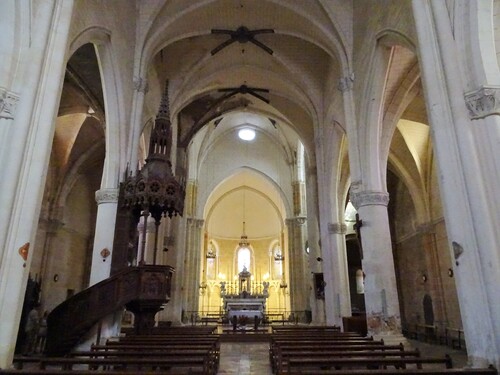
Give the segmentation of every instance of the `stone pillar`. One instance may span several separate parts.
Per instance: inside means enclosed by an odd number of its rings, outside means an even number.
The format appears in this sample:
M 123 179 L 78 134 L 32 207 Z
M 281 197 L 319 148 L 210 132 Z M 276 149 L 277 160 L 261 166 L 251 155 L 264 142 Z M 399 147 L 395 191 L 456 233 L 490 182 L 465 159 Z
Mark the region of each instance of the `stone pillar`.
M 299 189 L 304 191 L 301 195 L 301 202 L 307 198 L 307 240 L 309 247 L 309 254 L 304 254 L 306 260 L 304 277 L 308 282 L 309 291 L 308 292 L 308 298 L 309 306 L 306 307 L 311 310 L 312 318 L 312 322 L 316 324 L 321 324 L 325 322 L 325 304 L 323 299 L 316 298 L 316 292 L 314 288 L 314 282 L 313 273 L 323 272 L 323 262 L 317 260 L 322 258 L 322 246 L 320 242 L 318 202 L 317 175 L 315 169 L 312 168 L 308 170 L 306 181 L 307 196 L 304 189 Z
M 137 226 L 138 236 L 138 248 L 137 259 L 139 264 L 142 260 L 143 253 L 144 255 L 144 264 L 153 264 L 153 256 L 154 238 L 155 234 L 156 226 L 154 219 L 149 215 L 148 218 L 146 227 L 146 231 L 144 231 L 144 216 L 141 216 L 141 219 Z M 144 245 L 144 251 L 142 250 Z
M 200 263 L 202 250 L 202 246 L 201 242 L 202 238 L 202 230 L 204 222 L 202 219 L 188 218 L 187 221 L 186 246 L 186 257 L 184 262 L 185 268 L 184 281 L 185 309 L 187 311 L 193 312 L 198 310 L 200 274 Z
M 497 87 L 498 81 L 498 66 L 470 55 L 464 55 L 464 46 L 478 52 L 487 46 L 481 42 L 494 33 L 477 34 L 479 30 L 470 30 L 477 38 L 474 43 L 457 39 L 457 31 L 464 29 L 466 34 L 474 13 L 461 20 L 464 24 L 451 24 L 445 0 L 427 1 L 412 0 L 412 4 L 419 45 L 419 60 L 431 128 L 431 132 L 437 163 L 439 167 L 439 179 L 451 254 L 454 259 L 454 274 L 470 364 L 475 367 L 482 367 L 489 364 L 500 367 L 500 305 L 498 301 L 498 286 L 500 282 L 500 235 L 498 229 L 500 225 L 498 194 L 500 179 L 498 164 L 500 157 L 498 145 L 499 137 L 498 99 L 500 91 Z M 495 74 L 464 74 L 460 67 L 470 63 L 476 59 L 474 67 L 493 67 Z M 466 2 L 469 9 L 492 6 L 492 2 Z M 477 82 L 478 78 L 486 80 L 490 78 L 491 82 Z M 486 21 L 480 27 L 490 27 Z M 468 82 L 473 77 L 476 81 Z M 473 88 L 477 90 L 468 93 Z
M 98 206 L 97 213 L 95 234 L 92 257 L 92 261 L 89 285 L 89 287 L 109 277 L 111 273 L 112 256 L 117 209 L 119 189 L 108 188 L 104 188 L 95 192 L 95 198 Z M 102 319 L 99 326 L 95 326 L 86 334 L 84 339 L 78 349 L 85 350 L 89 349 L 91 344 L 95 343 L 96 337 L 100 336 L 102 341 L 119 333 L 122 313 L 122 311 L 118 311 L 109 315 Z M 97 330 L 100 329 L 99 335 Z
M 96 191 L 95 196 L 98 207 L 97 212 L 96 225 L 92 258 L 92 262 L 89 286 L 91 286 L 102 280 L 106 279 L 110 276 L 112 255 L 118 198 L 119 189 L 105 189 L 107 188 Z
M 345 236 L 347 228 L 344 223 L 328 223 L 328 230 L 329 236 L 328 251 L 323 251 L 323 268 L 325 284 L 325 300 L 326 320 L 328 325 L 333 325 L 342 326 L 342 317 L 347 316 L 351 316 L 351 306 L 349 284 L 348 270 L 345 245 Z
M 173 231 L 175 234 L 175 238 L 171 239 L 167 244 L 169 250 L 167 254 L 168 262 L 175 267 L 175 271 L 172 277 L 171 294 L 171 298 L 165 309 L 165 314 L 161 316 L 166 320 L 170 321 L 175 325 L 181 325 L 182 312 L 184 305 L 184 275 L 186 275 L 185 263 L 186 253 L 184 249 L 186 249 L 186 220 L 181 219 L 178 217 L 173 217 L 172 222 Z
M 142 77 L 134 77 L 134 93 L 131 117 L 131 127 L 128 151 L 127 159 L 131 170 L 134 171 L 138 166 L 138 148 L 143 125 L 142 121 L 144 104 L 144 98 L 149 89 L 147 79 Z
M 0 319 L 1 323 L 0 336 L 0 368 L 10 367 L 14 352 L 25 290 L 32 258 L 33 243 L 36 232 L 54 132 L 55 121 L 64 74 L 65 55 L 73 6 L 73 0 L 48 0 L 38 3 L 36 22 L 32 22 L 30 45 L 23 46 L 24 53 L 11 73 L 13 82 L 12 91 L 19 91 L 19 100 L 13 120 L 0 119 L 0 125 L 10 127 L 7 131 L 9 144 L 0 151 L 0 160 L 5 167 L 0 184 L 0 273 Z
M 401 322 L 394 263 L 393 259 L 392 246 L 388 218 L 387 206 L 390 196 L 384 192 L 371 191 L 353 192 L 351 194 L 351 201 L 357 210 L 362 221 L 361 233 L 363 252 L 362 268 L 366 275 L 365 282 L 365 300 L 368 330 L 368 334 L 391 341 L 401 342 Z
M 286 219 L 285 221 L 288 228 L 288 249 L 289 279 L 290 283 L 289 287 L 290 299 L 290 307 L 292 311 L 304 311 L 308 305 L 309 287 L 310 283 L 308 278 L 305 277 L 306 262 L 304 245 L 305 247 L 304 225 L 306 222 L 306 217 L 297 217 Z
M 295 216 L 300 216 L 304 214 L 304 208 L 306 200 L 305 193 L 305 183 L 302 181 L 294 181 L 292 184 L 293 201 L 294 213 Z

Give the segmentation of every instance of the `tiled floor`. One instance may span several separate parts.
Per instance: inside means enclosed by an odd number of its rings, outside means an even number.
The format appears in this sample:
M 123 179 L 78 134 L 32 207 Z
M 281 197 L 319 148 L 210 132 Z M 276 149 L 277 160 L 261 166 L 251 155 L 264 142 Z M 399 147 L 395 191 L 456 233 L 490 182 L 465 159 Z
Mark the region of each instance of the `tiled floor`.
M 459 350 L 453 349 L 447 346 L 430 344 L 419 341 L 407 339 L 409 345 L 405 345 L 405 347 L 419 349 L 422 357 L 444 357 L 447 353 L 452 359 L 452 363 L 454 368 L 461 368 L 467 366 L 467 355 L 465 350 Z
M 221 351 L 219 375 L 271 375 L 272 373 L 269 361 L 269 343 L 263 343 L 241 342 L 243 343 L 221 343 Z M 421 352 L 423 357 L 444 357 L 445 354 L 449 354 L 452 358 L 454 367 L 458 368 L 466 366 L 467 358 L 465 351 L 455 350 L 445 346 L 438 346 L 412 340 L 408 340 L 407 347 L 418 348 Z
M 242 343 L 221 343 L 220 364 L 218 375 L 271 375 L 272 373 L 269 358 L 269 343 L 262 343 L 244 342 Z

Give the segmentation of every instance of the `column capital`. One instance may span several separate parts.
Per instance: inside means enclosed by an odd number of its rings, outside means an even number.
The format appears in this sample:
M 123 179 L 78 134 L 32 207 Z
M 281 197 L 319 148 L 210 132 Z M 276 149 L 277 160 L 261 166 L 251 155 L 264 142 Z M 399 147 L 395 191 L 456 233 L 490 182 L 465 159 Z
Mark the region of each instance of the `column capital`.
M 142 93 L 145 94 L 149 91 L 149 85 L 147 79 L 142 77 L 135 76 L 133 80 L 134 88 L 134 90 Z
M 0 86 L 0 119 L 2 118 L 9 119 L 13 119 L 15 115 L 17 104 L 19 100 L 19 96 L 13 92 L 6 89 Z
M 351 202 L 357 210 L 361 207 L 366 206 L 378 205 L 387 206 L 389 201 L 389 194 L 385 192 L 375 191 L 362 191 L 358 192 L 352 192 L 350 195 Z
M 307 219 L 306 217 L 296 217 L 292 218 L 289 218 L 285 219 L 285 224 L 288 226 L 295 226 L 293 225 L 299 226 L 303 225 L 306 223 Z
M 353 86 L 354 78 L 354 73 L 353 73 L 348 76 L 343 77 L 339 78 L 338 87 L 337 87 L 339 91 L 344 92 L 352 90 Z
M 347 230 L 347 225 L 344 223 L 328 223 L 328 232 L 332 234 L 346 234 Z
M 464 95 L 466 105 L 469 111 L 469 115 L 471 119 L 479 119 L 494 115 L 500 115 L 500 86 L 483 86 L 476 90 L 469 92 Z
M 95 192 L 95 198 L 98 205 L 102 203 L 117 203 L 118 201 L 119 189 L 113 188 L 105 188 L 99 190 Z
M 188 218 L 187 221 L 188 225 L 192 227 L 201 228 L 202 228 L 204 224 L 204 220 L 202 219 L 192 218 Z

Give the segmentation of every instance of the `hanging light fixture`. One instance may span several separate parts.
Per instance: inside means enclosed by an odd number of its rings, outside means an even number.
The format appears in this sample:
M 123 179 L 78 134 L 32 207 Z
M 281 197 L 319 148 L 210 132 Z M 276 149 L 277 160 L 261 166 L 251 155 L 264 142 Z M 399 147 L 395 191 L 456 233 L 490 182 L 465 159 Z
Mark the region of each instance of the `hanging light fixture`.
M 243 231 L 240 239 L 239 246 L 241 248 L 248 248 L 250 245 L 248 238 L 245 232 L 245 222 L 243 222 Z
M 216 254 L 213 248 L 213 245 L 211 241 L 208 246 L 207 252 L 206 254 L 206 258 L 208 259 L 212 259 L 216 258 Z
M 282 252 L 282 250 L 279 243 L 278 244 L 275 249 L 274 254 L 274 260 L 277 262 L 282 261 L 284 260 L 284 256 Z

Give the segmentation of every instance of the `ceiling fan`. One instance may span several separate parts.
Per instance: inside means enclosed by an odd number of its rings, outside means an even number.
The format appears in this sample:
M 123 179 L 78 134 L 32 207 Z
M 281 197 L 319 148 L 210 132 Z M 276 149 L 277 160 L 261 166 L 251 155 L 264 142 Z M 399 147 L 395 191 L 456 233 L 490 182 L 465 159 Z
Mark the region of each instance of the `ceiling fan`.
M 217 29 L 212 29 L 211 32 L 213 34 L 226 34 L 230 36 L 230 38 L 213 49 L 212 48 L 211 54 L 212 56 L 231 44 L 235 42 L 244 43 L 250 42 L 258 46 L 271 55 L 273 54 L 273 50 L 261 42 L 255 39 L 255 35 L 262 34 L 270 33 L 274 33 L 274 29 L 264 29 L 250 30 L 244 26 L 240 26 L 237 30 Z
M 269 104 L 270 100 L 266 98 L 258 93 L 258 92 L 269 93 L 269 89 L 257 88 L 253 88 L 244 84 L 240 86 L 233 88 L 228 88 L 220 89 L 217 91 L 221 92 L 225 92 L 229 93 L 225 95 L 219 100 L 221 101 L 225 100 L 237 94 L 249 94 L 263 101 L 268 104 Z

